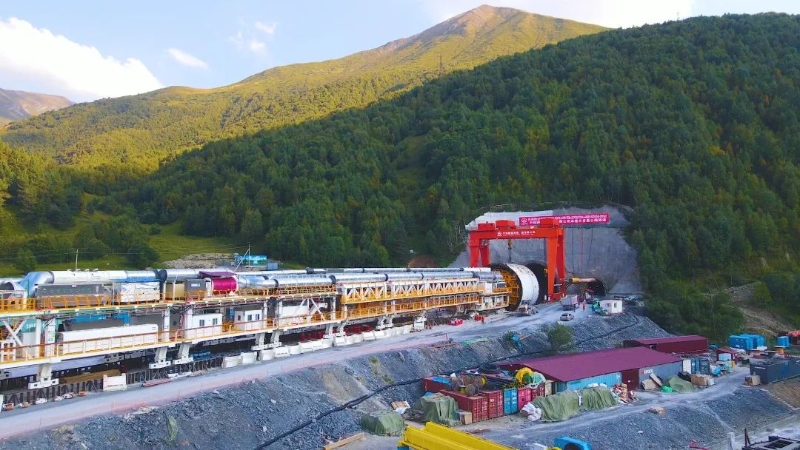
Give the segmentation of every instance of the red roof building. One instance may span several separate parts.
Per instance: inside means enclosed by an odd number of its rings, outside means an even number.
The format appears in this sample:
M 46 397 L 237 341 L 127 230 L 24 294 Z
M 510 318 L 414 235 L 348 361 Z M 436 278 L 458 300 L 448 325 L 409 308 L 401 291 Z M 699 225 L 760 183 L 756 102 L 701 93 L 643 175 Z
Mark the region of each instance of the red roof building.
M 684 355 L 706 353 L 708 350 L 708 340 L 706 337 L 697 335 L 688 335 L 684 336 L 675 336 L 663 338 L 636 339 L 626 340 L 622 343 L 626 347 L 646 347 L 663 353 L 686 354 Z
M 682 359 L 644 347 L 632 347 L 628 348 L 619 348 L 541 358 L 521 360 L 501 365 L 505 369 L 515 370 L 525 367 L 543 374 L 547 379 L 557 382 L 557 391 L 580 389 L 594 383 L 603 383 L 607 385 L 625 383 L 631 389 L 637 389 L 641 380 L 654 374 L 664 379 L 675 375 L 682 370 Z

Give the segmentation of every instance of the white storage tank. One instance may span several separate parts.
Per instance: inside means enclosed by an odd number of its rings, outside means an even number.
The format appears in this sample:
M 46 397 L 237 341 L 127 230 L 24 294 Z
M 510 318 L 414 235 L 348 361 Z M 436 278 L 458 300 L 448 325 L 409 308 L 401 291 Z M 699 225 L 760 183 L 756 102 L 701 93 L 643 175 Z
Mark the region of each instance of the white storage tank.
M 112 280 L 126 279 L 128 277 L 126 272 L 121 270 L 105 271 L 55 271 L 51 272 L 53 279 L 52 284 L 65 284 L 88 283 L 101 283 L 108 282 Z

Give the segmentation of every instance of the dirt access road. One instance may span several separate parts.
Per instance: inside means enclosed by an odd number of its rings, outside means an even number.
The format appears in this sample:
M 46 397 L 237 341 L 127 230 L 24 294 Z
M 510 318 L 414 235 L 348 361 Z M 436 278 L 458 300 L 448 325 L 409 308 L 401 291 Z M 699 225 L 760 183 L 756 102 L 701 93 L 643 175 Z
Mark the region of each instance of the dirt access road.
M 204 392 L 315 366 L 319 366 L 343 361 L 351 358 L 410 348 L 434 345 L 447 339 L 462 340 L 553 323 L 557 321 L 562 312 L 558 303 L 540 307 L 540 313 L 532 316 L 516 317 L 503 312 L 489 317 L 484 325 L 469 320 L 459 327 L 441 326 L 420 332 L 350 346 L 333 348 L 241 367 L 213 371 L 201 376 L 181 378 L 165 384 L 147 388 L 129 386 L 128 391 L 109 393 L 95 394 L 85 398 L 34 406 L 0 414 L 0 439 L 5 439 L 84 420 L 94 416 L 123 413 L 147 406 L 156 406 L 179 400 Z M 580 322 L 592 313 L 588 310 L 575 311 L 575 322 Z

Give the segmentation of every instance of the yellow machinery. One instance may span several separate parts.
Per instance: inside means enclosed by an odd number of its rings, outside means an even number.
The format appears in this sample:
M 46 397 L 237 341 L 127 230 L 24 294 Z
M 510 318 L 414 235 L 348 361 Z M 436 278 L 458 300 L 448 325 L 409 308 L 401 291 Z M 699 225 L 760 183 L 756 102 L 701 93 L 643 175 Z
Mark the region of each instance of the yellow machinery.
M 437 424 L 432 422 L 427 422 L 424 429 L 407 426 L 403 436 L 397 445 L 397 449 L 424 450 L 515 450 L 511 447 L 509 447 Z

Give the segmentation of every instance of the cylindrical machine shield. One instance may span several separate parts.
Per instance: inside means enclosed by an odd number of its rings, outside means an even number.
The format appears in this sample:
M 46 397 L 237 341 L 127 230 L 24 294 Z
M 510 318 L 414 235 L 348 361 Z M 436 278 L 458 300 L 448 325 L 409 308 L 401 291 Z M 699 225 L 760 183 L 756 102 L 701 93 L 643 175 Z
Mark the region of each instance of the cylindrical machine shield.
M 508 310 L 516 310 L 522 302 L 533 304 L 538 300 L 540 287 L 535 275 L 531 270 L 521 264 L 494 264 L 490 267 L 500 272 L 509 288 L 511 288 Z

